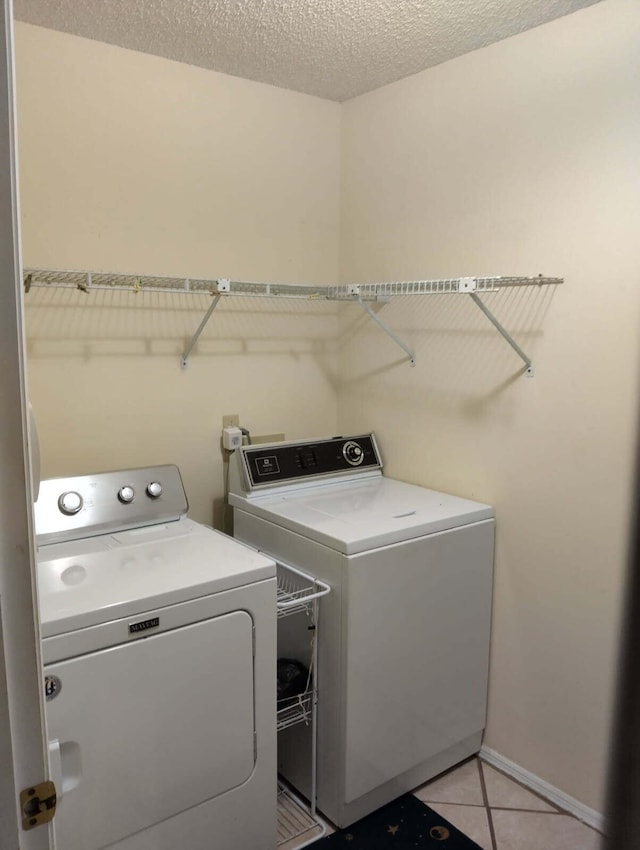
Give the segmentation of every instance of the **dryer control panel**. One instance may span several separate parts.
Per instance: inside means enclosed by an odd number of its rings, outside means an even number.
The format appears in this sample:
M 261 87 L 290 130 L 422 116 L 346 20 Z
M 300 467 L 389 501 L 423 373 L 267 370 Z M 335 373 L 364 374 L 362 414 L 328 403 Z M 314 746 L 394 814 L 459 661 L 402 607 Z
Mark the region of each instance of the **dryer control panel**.
M 175 520 L 187 513 L 188 503 L 179 471 L 175 465 L 157 466 L 46 480 L 41 482 L 39 496 L 34 508 L 37 540 L 39 545 L 56 541 L 73 539 Z
M 268 485 L 293 483 L 308 479 L 375 471 L 383 468 L 373 433 L 351 437 L 336 437 L 324 440 L 280 443 L 255 446 L 245 446 L 238 450 L 241 454 L 245 476 L 250 490 L 258 489 Z

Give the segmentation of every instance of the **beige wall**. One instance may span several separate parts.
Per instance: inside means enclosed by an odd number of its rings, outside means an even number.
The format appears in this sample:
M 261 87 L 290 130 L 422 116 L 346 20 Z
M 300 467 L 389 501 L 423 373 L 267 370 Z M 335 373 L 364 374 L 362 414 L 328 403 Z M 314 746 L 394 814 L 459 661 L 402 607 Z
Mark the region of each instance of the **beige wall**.
M 284 282 L 334 282 L 338 277 L 339 106 L 323 100 L 23 24 L 17 24 L 17 75 L 24 263 L 28 266 Z M 31 291 L 27 298 L 30 391 L 40 426 L 44 477 L 172 461 L 181 467 L 195 519 L 211 522 L 213 501 L 222 494 L 223 478 L 219 441 L 222 414 L 237 413 L 254 435 L 283 432 L 290 438 L 335 431 L 336 399 L 331 367 L 331 346 L 336 334 L 336 311 L 298 302 L 280 306 L 247 300 L 220 305 L 184 373 L 178 368 L 179 356 L 209 304 L 208 297 Z
M 521 362 L 466 296 L 397 300 L 380 314 L 418 352 L 415 370 L 402 361 L 404 354 L 353 306 L 344 319 L 340 346 L 345 379 L 340 395 L 339 424 L 344 433 L 372 427 L 378 435 L 389 475 L 495 504 L 497 517 L 497 557 L 487 745 L 589 806 L 601 811 L 630 487 L 637 390 L 639 283 L 637 254 L 640 116 L 640 5 L 632 0 L 610 0 L 346 103 L 343 114 L 342 275 L 348 281 L 394 280 L 487 274 L 555 275 L 566 278 L 563 287 L 490 295 L 485 299 L 535 361 L 536 378 L 521 377 Z

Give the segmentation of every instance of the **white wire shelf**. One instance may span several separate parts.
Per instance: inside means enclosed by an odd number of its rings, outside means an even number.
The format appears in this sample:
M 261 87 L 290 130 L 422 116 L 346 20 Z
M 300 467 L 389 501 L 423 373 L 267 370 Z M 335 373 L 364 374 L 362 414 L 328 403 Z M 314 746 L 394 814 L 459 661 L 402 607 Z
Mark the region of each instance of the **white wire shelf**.
M 123 291 L 136 293 L 147 291 L 180 294 L 240 295 L 246 297 L 284 297 L 310 300 L 321 298 L 328 299 L 329 287 L 298 284 L 265 283 L 233 281 L 224 278 L 212 279 L 202 279 L 136 275 L 100 272 L 92 272 L 34 269 L 29 268 L 24 270 L 24 291 L 29 292 L 31 288 L 70 289 L 77 289 L 87 293 L 94 291 Z
M 148 276 L 100 272 L 69 271 L 27 268 L 24 272 L 23 283 L 27 294 L 32 288 L 75 289 L 88 294 L 95 290 L 125 291 L 135 293 L 146 291 L 193 295 L 209 294 L 213 299 L 181 358 L 181 366 L 185 368 L 191 353 L 206 325 L 223 297 L 236 296 L 263 298 L 281 298 L 343 302 L 356 302 L 406 354 L 410 365 L 414 367 L 416 360 L 413 348 L 401 340 L 370 306 L 369 302 L 385 303 L 398 296 L 412 296 L 462 294 L 469 296 L 525 364 L 525 374 L 531 378 L 534 373 L 531 358 L 525 353 L 480 298 L 480 294 L 499 291 L 505 288 L 558 285 L 564 282 L 563 278 L 539 275 L 535 277 L 503 276 L 448 278 L 444 279 L 388 282 L 332 286 L 234 281 L 226 278 L 210 279 Z
M 330 300 L 352 300 L 357 297 L 368 300 L 375 300 L 400 296 L 443 295 L 441 294 L 466 294 L 472 291 L 479 292 L 494 292 L 504 288 L 528 286 L 557 285 L 563 283 L 563 278 L 545 277 L 541 275 L 536 277 L 467 277 L 431 280 L 384 282 L 334 287 L 330 287 L 328 296 Z
M 321 299 L 342 301 L 360 298 L 375 300 L 385 297 L 469 292 L 469 281 L 474 281 L 474 291 L 482 292 L 496 291 L 503 288 L 532 285 L 555 285 L 563 283 L 563 279 L 555 277 L 506 277 L 500 276 L 471 278 L 467 277 L 429 280 L 386 282 L 336 286 L 305 284 L 268 283 L 237 281 L 224 278 L 210 279 L 149 276 L 101 272 L 70 271 L 27 268 L 24 272 L 24 286 L 27 293 L 32 288 L 49 288 L 78 289 L 87 293 L 94 290 L 127 291 L 132 292 L 150 291 L 180 294 L 240 295 L 246 297 Z

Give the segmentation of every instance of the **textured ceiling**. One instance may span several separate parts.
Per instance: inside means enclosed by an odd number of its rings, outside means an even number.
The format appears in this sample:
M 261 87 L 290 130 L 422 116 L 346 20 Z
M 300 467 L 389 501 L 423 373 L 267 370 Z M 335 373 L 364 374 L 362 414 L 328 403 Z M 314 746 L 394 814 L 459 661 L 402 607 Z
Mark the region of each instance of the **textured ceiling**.
M 338 101 L 342 101 L 590 5 L 599 0 L 54 0 L 14 0 L 15 16 L 19 20 L 234 75 Z

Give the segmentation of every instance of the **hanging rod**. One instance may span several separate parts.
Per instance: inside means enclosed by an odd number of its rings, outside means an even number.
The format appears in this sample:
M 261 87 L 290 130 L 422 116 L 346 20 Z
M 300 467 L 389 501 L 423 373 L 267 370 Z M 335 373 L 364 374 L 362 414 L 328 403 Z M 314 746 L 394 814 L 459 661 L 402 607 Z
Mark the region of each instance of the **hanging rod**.
M 232 281 L 227 279 L 201 279 L 107 273 L 37 269 L 24 269 L 24 288 L 27 293 L 33 288 L 56 288 L 77 289 L 86 293 L 95 290 L 126 291 L 130 292 L 151 291 L 178 294 L 208 294 L 215 297 L 181 358 L 181 366 L 185 368 L 190 354 L 222 296 L 274 297 L 316 300 L 357 302 L 369 315 L 408 355 L 410 365 L 415 366 L 415 354 L 376 314 L 366 302 L 387 303 L 392 297 L 403 296 L 451 294 L 468 294 L 502 336 L 524 362 L 527 376 L 532 377 L 534 373 L 531 358 L 524 352 L 480 298 L 478 293 L 495 292 L 505 288 L 558 285 L 564 282 L 564 278 L 539 275 L 535 277 L 504 276 L 447 278 L 434 280 L 383 282 L 353 285 L 327 286 Z

